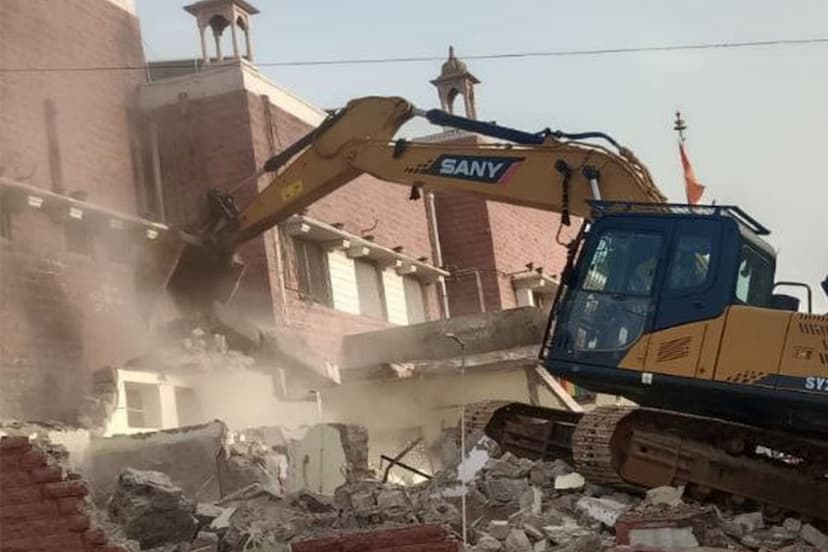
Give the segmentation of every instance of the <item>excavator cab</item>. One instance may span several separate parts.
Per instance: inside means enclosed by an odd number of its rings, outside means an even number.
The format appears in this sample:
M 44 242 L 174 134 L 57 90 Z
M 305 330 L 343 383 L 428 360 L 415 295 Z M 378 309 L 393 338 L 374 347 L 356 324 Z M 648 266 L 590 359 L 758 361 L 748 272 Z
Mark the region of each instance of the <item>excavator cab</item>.
M 771 306 L 775 266 L 775 252 L 759 237 L 770 232 L 737 207 L 641 204 L 593 202 L 594 219 L 584 238 L 579 259 L 563 278 L 565 288 L 553 312 L 554 327 L 543 351 L 544 363 L 554 373 L 596 391 L 618 392 L 618 377 L 641 377 L 631 371 L 643 371 L 648 358 L 640 353 L 650 334 L 676 327 L 716 319 L 731 305 Z M 688 344 L 680 340 L 660 353 L 664 358 L 681 354 Z M 618 371 L 619 366 L 632 372 Z

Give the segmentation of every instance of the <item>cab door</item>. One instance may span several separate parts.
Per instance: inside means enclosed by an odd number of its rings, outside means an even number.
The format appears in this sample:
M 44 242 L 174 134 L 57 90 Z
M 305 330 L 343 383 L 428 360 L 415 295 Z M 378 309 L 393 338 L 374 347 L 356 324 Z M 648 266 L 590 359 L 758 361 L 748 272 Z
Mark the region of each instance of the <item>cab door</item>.
M 615 368 L 633 344 L 652 330 L 657 304 L 656 300 L 666 264 L 674 220 L 667 217 L 642 217 L 626 215 L 622 218 L 610 216 L 599 219 L 591 230 L 584 253 L 572 280 L 576 284 L 568 291 L 556 325 L 555 336 L 550 353 L 553 359 Z
M 644 370 L 655 373 L 709 379 L 713 377 L 721 336 L 724 326 L 724 312 L 730 296 L 733 278 L 724 277 L 722 269 L 728 262 L 722 258 L 724 226 L 719 218 L 694 218 L 677 219 L 669 256 L 669 262 L 662 287 L 656 314 L 645 357 Z

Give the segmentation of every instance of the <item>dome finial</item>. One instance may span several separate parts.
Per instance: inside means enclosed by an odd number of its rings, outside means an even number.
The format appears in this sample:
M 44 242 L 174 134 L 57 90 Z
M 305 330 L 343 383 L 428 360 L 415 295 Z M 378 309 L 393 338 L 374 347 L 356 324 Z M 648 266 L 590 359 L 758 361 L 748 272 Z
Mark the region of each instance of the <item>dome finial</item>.
M 455 46 L 451 45 L 449 47 L 449 59 L 453 59 L 455 58 L 455 54 L 454 47 Z

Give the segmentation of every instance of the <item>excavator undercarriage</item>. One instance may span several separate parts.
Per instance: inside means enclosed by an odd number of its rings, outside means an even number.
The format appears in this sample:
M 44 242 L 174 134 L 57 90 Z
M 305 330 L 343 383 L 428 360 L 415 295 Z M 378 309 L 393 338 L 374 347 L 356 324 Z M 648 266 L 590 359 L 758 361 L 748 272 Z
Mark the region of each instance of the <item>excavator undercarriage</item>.
M 828 442 L 804 438 L 717 419 L 647 408 L 610 406 L 598 407 L 585 414 L 517 403 L 485 402 L 468 406 L 465 415 L 467 433 L 481 431 L 498 443 L 502 449 L 519 456 L 535 459 L 560 458 L 574 463 L 579 472 L 591 482 L 625 488 L 651 488 L 664 485 L 685 486 L 688 494 L 739 509 L 759 506 L 768 519 L 780 519 L 790 512 L 828 522 Z

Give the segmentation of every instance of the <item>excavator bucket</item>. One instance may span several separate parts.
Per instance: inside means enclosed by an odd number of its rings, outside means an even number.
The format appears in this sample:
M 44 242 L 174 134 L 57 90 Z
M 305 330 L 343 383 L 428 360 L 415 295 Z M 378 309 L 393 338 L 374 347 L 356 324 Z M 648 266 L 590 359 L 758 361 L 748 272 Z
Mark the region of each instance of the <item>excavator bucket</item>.
M 167 290 L 178 306 L 186 311 L 203 311 L 210 310 L 215 302 L 227 303 L 235 293 L 246 268 L 239 256 L 231 252 L 227 252 L 208 245 L 188 244 L 183 250 L 167 284 Z
M 210 311 L 215 302 L 227 303 L 233 295 L 244 272 L 244 265 L 236 255 L 222 252 L 181 231 L 172 229 L 161 233 L 140 250 L 135 277 L 135 284 L 144 319 L 150 318 L 159 298 L 166 294 L 184 313 Z

